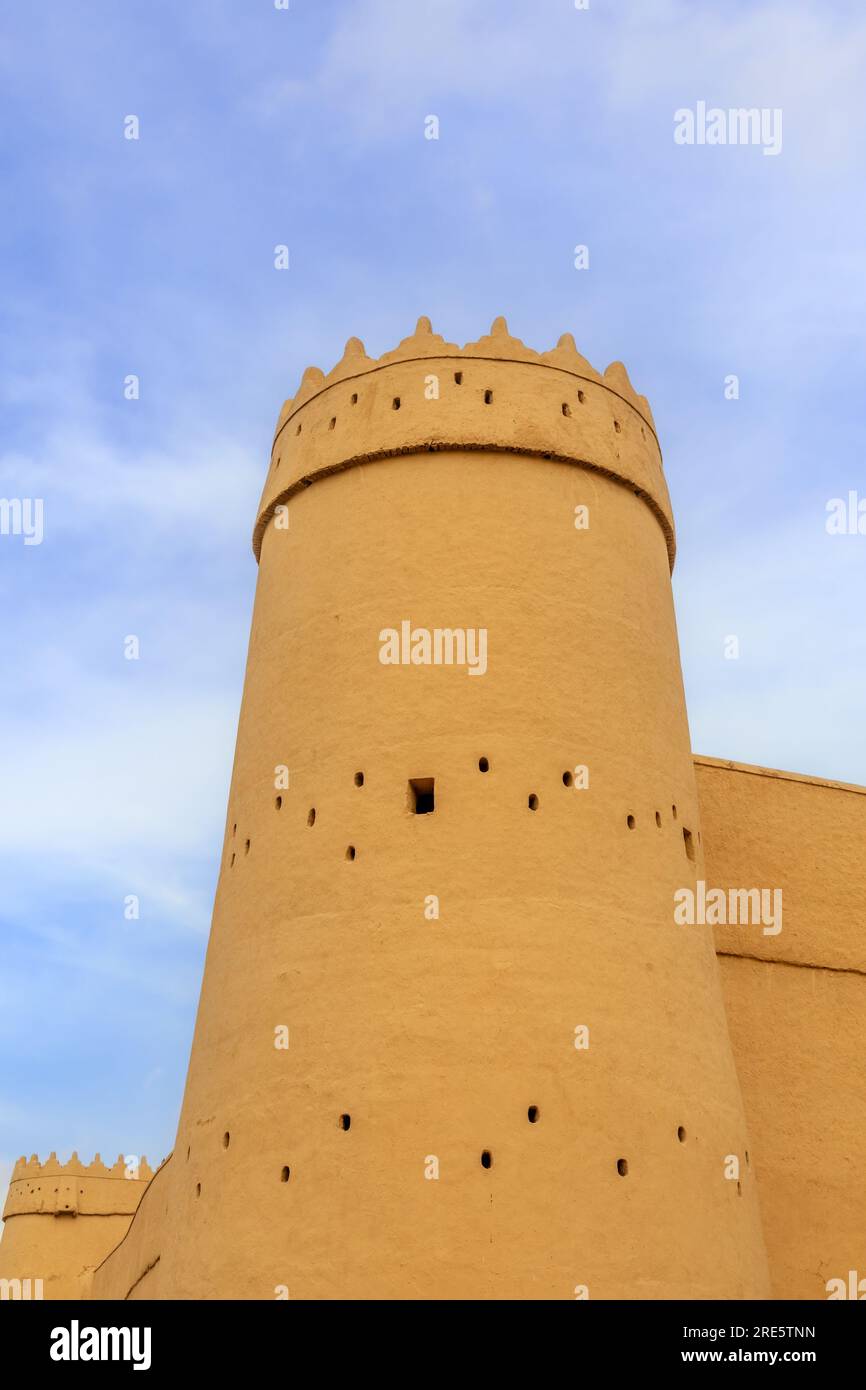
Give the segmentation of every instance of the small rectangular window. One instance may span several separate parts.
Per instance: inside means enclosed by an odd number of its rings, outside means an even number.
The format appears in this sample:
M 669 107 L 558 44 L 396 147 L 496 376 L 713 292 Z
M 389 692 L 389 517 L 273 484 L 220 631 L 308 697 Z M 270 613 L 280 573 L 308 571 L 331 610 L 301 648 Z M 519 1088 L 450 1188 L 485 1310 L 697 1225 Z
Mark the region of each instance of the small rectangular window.
M 433 813 L 435 805 L 434 778 L 421 778 L 409 780 L 409 811 L 417 815 Z

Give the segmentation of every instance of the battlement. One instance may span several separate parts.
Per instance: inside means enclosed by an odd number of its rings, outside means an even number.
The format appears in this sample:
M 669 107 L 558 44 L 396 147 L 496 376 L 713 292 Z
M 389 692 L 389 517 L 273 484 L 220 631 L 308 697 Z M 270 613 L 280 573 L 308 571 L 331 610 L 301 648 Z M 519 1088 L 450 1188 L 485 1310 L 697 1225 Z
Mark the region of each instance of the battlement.
M 551 459 L 598 471 L 627 485 L 647 502 L 663 530 L 672 567 L 675 551 L 673 518 L 651 411 L 646 398 L 635 392 L 623 363 L 614 362 L 601 374 L 577 351 L 572 334 L 562 334 L 555 348 L 540 354 L 510 334 L 504 318 L 496 318 L 489 334 L 461 348 L 433 332 L 429 319 L 421 317 L 413 334 L 378 359 L 369 358 L 360 339 L 349 338 L 342 358 L 326 376 L 319 367 L 306 368 L 297 395 L 285 402 L 280 413 L 253 539 L 254 552 L 259 559 L 264 532 L 279 506 L 319 479 L 350 467 L 400 454 L 458 450 L 494 451 Z
M 2 1219 L 25 1214 L 80 1215 L 104 1215 L 127 1214 L 135 1212 L 143 1190 L 154 1174 L 143 1156 L 135 1168 L 127 1164 L 122 1154 L 110 1169 L 97 1153 L 90 1164 L 84 1164 L 75 1152 L 66 1163 L 61 1163 L 53 1151 L 43 1163 L 33 1154 L 30 1159 L 21 1156 L 14 1166 Z

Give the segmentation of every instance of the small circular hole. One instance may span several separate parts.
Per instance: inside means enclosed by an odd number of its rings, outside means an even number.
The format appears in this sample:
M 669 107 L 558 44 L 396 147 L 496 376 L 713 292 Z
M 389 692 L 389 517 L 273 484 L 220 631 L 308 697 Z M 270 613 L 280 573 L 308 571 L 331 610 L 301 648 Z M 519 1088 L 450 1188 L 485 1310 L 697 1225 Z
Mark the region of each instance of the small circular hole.
M 530 1123 L 537 1123 L 539 1116 L 539 1109 L 536 1105 L 532 1105 L 528 1108 L 527 1117 Z
M 358 400 L 358 393 L 353 393 L 350 399 L 350 403 L 353 405 L 357 404 Z
M 339 1126 L 344 1131 L 349 1131 L 351 1124 L 351 1116 L 345 1112 L 339 1118 Z
M 227 1130 L 226 1132 L 224 1132 L 222 1141 L 224 1149 L 228 1149 L 230 1142 L 230 1134 Z
M 479 772 L 485 773 L 489 771 L 489 760 L 485 757 L 480 757 L 478 764 Z
M 573 786 L 574 779 L 571 771 L 568 770 L 562 773 L 562 780 L 564 785 L 569 788 Z
M 307 822 L 308 826 L 311 827 L 315 824 L 316 818 L 316 808 L 311 808 L 308 813 Z
M 275 799 L 275 809 L 280 810 L 282 806 L 282 795 L 277 795 Z
M 680 1143 L 685 1143 L 686 1139 L 686 1130 L 681 1124 L 677 1129 L 677 1138 Z
M 356 856 L 356 848 L 352 845 L 348 845 L 345 856 L 347 860 L 351 861 L 355 860 Z
M 492 1168 L 492 1153 L 488 1150 L 484 1150 L 481 1155 L 481 1164 L 483 1168 L 488 1169 Z
M 628 1161 L 623 1158 L 617 1159 L 617 1171 L 620 1176 L 626 1176 L 628 1173 Z
M 286 1183 L 289 1181 L 290 1175 L 290 1169 L 288 1166 L 284 1166 L 281 1171 L 281 1182 Z
M 536 794 L 531 794 L 528 798 L 528 808 L 532 811 L 537 810 L 539 803 L 538 798 Z
M 655 815 L 655 819 L 657 827 L 661 828 L 662 824 L 662 820 L 660 812 L 656 810 Z
M 567 417 L 571 416 L 571 409 L 567 402 L 563 402 L 561 407 L 562 415 Z
M 636 824 L 634 815 L 630 814 L 627 817 L 627 825 L 629 829 L 634 829 Z
M 354 778 L 354 786 L 361 788 L 364 784 L 364 773 L 361 771 L 355 773 Z

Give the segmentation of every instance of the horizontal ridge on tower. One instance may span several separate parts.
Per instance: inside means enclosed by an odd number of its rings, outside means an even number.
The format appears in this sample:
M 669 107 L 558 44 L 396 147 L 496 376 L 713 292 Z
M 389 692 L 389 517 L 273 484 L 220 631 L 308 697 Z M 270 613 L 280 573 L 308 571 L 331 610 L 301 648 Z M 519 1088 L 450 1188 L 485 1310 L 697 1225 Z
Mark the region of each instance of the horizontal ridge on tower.
M 267 525 L 293 496 L 320 479 L 348 468 L 402 454 L 423 454 L 446 450 L 468 450 L 528 456 L 570 464 L 607 475 L 632 489 L 653 511 L 663 531 L 672 567 L 675 553 L 674 525 L 653 418 L 647 399 L 635 391 L 622 362 L 612 362 L 601 375 L 577 350 L 572 334 L 563 334 L 554 348 L 540 354 L 510 334 L 504 317 L 496 318 L 489 333 L 461 348 L 433 331 L 429 318 L 421 316 L 413 333 L 377 359 L 369 357 L 360 338 L 349 338 L 342 357 L 327 375 L 318 366 L 305 369 L 297 394 L 284 402 L 279 417 L 253 539 L 257 559 Z

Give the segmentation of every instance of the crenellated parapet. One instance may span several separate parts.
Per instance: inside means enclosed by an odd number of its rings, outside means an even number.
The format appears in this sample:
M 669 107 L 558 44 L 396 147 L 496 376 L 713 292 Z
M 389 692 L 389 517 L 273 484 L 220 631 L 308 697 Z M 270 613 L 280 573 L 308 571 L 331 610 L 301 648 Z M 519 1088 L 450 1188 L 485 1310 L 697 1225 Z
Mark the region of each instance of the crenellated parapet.
M 75 1152 L 65 1164 L 59 1161 L 53 1151 L 43 1163 L 35 1156 L 19 1158 L 14 1167 L 3 1212 L 3 1219 L 26 1214 L 71 1215 L 107 1215 L 130 1214 L 136 1210 L 142 1194 L 153 1174 L 145 1157 L 129 1164 L 121 1154 L 112 1167 L 108 1167 L 97 1153 L 90 1164 L 84 1164 Z
M 601 374 L 577 351 L 572 334 L 563 334 L 554 348 L 541 354 L 511 335 L 503 318 L 496 319 L 489 334 L 462 347 L 433 332 L 428 318 L 420 318 L 414 333 L 376 360 L 368 356 L 361 340 L 350 337 L 342 358 L 327 375 L 317 367 L 307 367 L 296 396 L 285 402 L 279 415 L 268 474 L 254 531 L 254 550 L 258 559 L 265 530 L 278 508 L 306 486 L 343 469 L 398 455 L 454 450 L 483 450 L 573 463 L 617 479 L 647 501 L 663 530 L 672 565 L 675 551 L 673 517 L 651 410 L 645 397 L 635 392 L 623 363 L 613 362 Z

